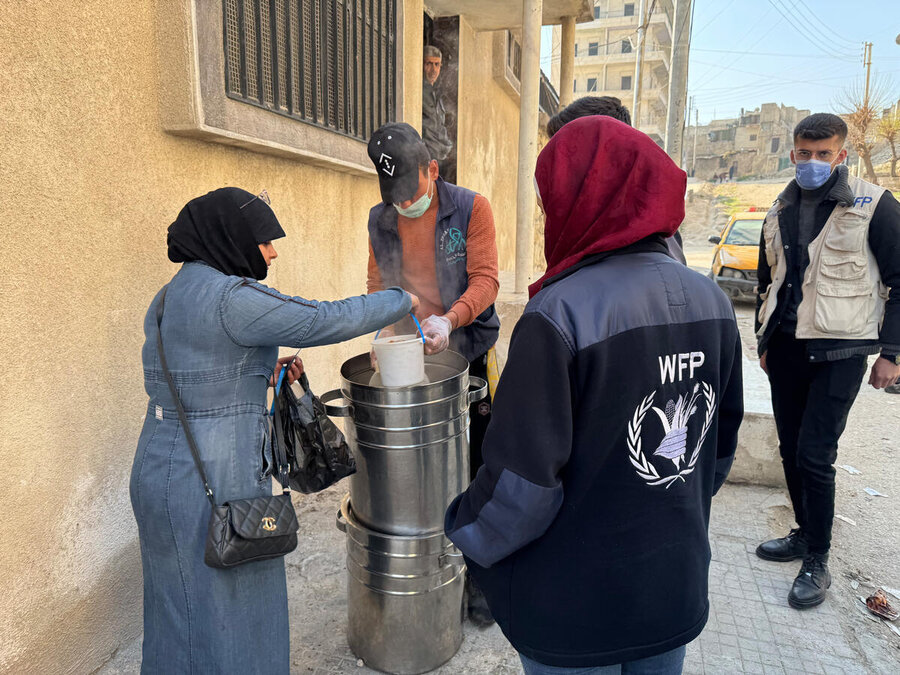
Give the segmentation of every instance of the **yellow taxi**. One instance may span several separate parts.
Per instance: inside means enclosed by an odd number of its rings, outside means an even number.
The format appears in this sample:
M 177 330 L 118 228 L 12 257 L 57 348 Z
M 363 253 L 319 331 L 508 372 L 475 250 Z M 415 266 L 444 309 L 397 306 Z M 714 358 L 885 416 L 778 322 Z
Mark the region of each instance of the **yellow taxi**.
M 767 209 L 751 208 L 751 211 L 734 213 L 719 236 L 709 236 L 709 242 L 716 245 L 710 273 L 710 277 L 733 299 L 754 299 L 757 282 L 757 271 L 761 230 Z

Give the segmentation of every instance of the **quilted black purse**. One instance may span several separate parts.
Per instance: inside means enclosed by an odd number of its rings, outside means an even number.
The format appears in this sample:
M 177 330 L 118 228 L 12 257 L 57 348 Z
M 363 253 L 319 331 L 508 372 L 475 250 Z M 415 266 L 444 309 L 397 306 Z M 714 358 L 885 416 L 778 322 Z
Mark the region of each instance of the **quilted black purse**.
M 192 455 L 212 507 L 203 561 L 212 568 L 227 568 L 249 562 L 283 556 L 296 548 L 299 525 L 292 502 L 288 478 L 288 463 L 282 442 L 275 443 L 275 455 L 277 478 L 284 488 L 283 494 L 231 501 L 217 505 L 202 464 L 197 447 L 173 379 L 167 366 L 162 343 L 161 326 L 166 290 L 164 290 L 157 309 L 157 345 L 161 366 L 164 372 Z M 276 424 L 280 415 L 280 406 L 275 405 Z

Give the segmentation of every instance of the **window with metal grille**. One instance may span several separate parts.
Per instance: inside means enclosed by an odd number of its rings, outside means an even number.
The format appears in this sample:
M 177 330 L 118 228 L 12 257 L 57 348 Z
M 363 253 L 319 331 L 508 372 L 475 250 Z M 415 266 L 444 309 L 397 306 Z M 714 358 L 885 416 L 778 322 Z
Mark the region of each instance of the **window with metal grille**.
M 367 140 L 375 129 L 396 117 L 396 28 L 397 0 L 224 0 L 225 84 L 228 97 L 362 140 Z
M 625 54 L 626 53 L 632 53 L 632 46 L 630 40 L 621 40 L 621 53 Z
M 520 42 L 511 31 L 507 31 L 508 35 L 507 46 L 507 66 L 518 81 L 521 81 L 522 53 L 522 48 Z
M 587 78 L 587 92 L 597 92 L 597 78 Z
M 626 3 L 624 6 L 624 16 L 629 17 L 635 15 L 635 7 L 634 3 Z
M 595 56 L 599 54 L 599 42 L 590 42 L 588 45 L 588 56 Z
M 621 90 L 630 90 L 632 87 L 632 76 L 621 76 Z

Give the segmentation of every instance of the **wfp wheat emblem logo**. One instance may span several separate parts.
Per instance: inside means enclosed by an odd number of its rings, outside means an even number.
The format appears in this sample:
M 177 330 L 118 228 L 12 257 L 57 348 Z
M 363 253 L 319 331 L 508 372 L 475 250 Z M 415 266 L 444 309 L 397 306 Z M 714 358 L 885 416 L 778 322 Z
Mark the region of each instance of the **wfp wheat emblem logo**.
M 638 476 L 651 486 L 664 485 L 667 489 L 678 481 L 686 482 L 686 477 L 694 471 L 700 452 L 713 420 L 716 406 L 716 394 L 711 385 L 701 381 L 691 384 L 694 380 L 694 371 L 705 363 L 704 352 L 690 352 L 659 357 L 662 384 L 679 382 L 687 385 L 687 389 L 674 398 L 664 401 L 664 407 L 655 406 L 657 389 L 646 395 L 637 406 L 627 428 L 627 443 L 630 461 Z M 661 427 L 662 437 L 651 454 L 651 458 L 659 458 L 652 463 L 645 453 L 643 445 L 643 436 L 646 430 L 645 419 L 651 410 L 655 414 Z M 706 408 L 699 418 L 703 420 L 695 437 L 690 429 L 697 429 L 697 424 L 690 424 L 702 408 Z M 656 428 L 650 437 L 658 438 L 660 429 Z

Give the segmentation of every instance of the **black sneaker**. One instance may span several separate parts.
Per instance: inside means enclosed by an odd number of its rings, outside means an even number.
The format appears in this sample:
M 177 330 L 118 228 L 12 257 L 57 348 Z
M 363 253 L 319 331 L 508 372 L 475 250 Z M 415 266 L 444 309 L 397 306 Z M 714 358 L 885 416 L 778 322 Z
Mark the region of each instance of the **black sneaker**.
M 756 550 L 757 556 L 766 560 L 780 562 L 787 562 L 806 557 L 808 545 L 803 537 L 802 533 L 798 527 L 797 529 L 792 529 L 786 537 L 770 540 L 759 545 Z
M 896 384 L 890 385 L 885 387 L 884 390 L 887 393 L 896 394 L 900 394 L 900 381 Z
M 805 609 L 817 606 L 825 600 L 827 590 L 831 584 L 832 580 L 827 564 L 828 558 L 827 554 L 810 554 L 805 557 L 800 572 L 794 582 L 788 597 L 789 606 L 798 609 Z

